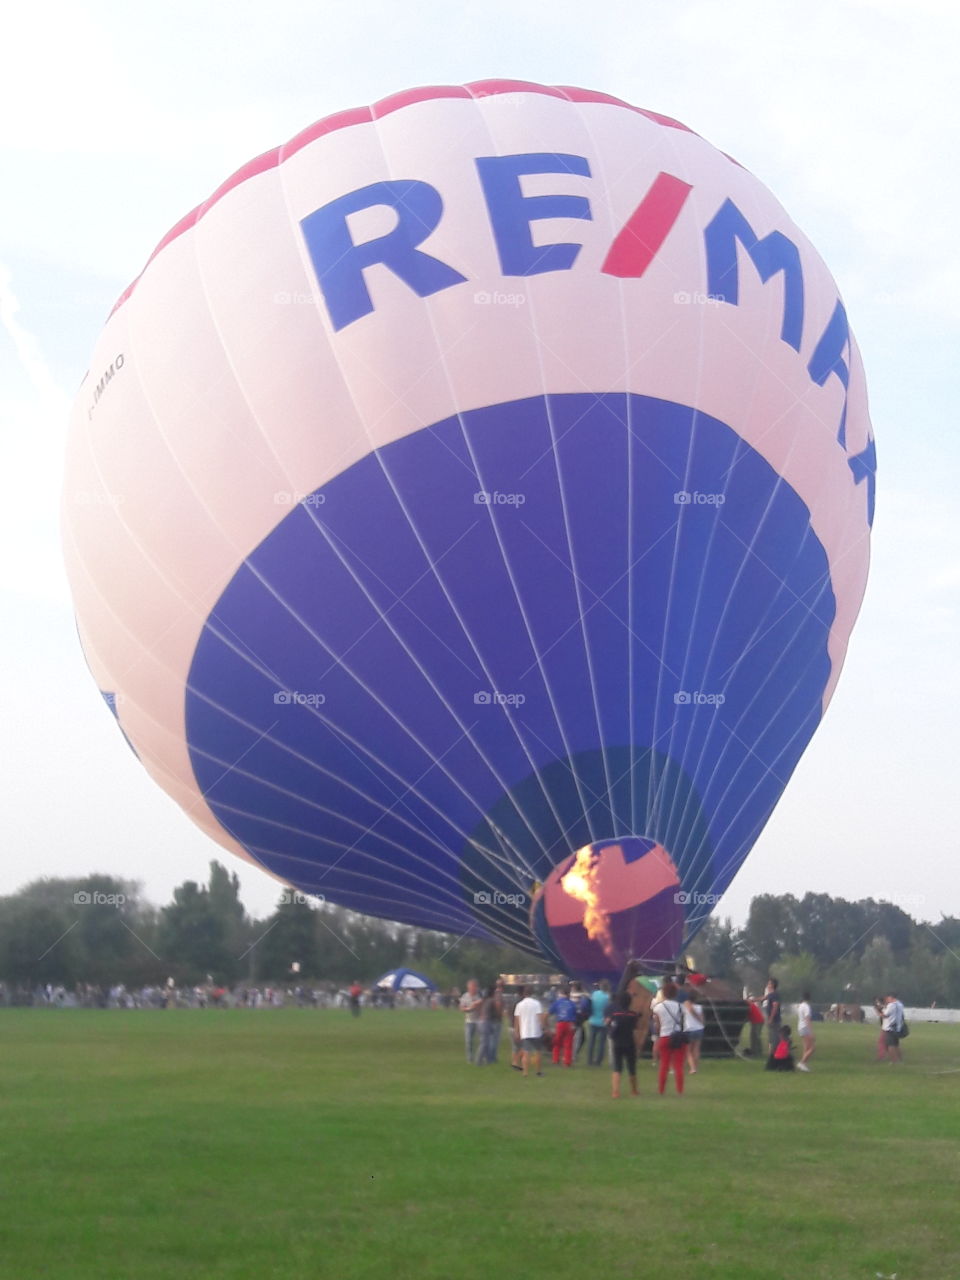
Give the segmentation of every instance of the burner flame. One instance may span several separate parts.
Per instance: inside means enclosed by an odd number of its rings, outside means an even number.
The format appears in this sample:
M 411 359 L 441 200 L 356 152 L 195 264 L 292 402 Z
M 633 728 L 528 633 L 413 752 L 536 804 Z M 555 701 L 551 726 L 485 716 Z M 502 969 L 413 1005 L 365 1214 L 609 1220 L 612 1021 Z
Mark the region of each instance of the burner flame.
M 561 887 L 569 896 L 585 904 L 583 924 L 590 940 L 599 942 L 606 955 L 612 958 L 614 953 L 608 915 L 601 906 L 598 886 L 599 868 L 599 855 L 588 846 L 578 851 L 573 866 L 560 880 Z

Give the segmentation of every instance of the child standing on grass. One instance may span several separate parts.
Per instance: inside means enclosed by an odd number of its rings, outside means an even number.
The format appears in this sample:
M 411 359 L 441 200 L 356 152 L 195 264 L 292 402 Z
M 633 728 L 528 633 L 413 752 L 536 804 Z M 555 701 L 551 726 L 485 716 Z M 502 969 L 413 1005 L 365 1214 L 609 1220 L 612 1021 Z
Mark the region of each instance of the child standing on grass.
M 612 1099 L 619 1099 L 622 1072 L 625 1066 L 629 1076 L 631 1093 L 634 1097 L 638 1095 L 636 1072 L 637 1058 L 636 1033 L 640 1016 L 631 1010 L 631 997 L 629 992 L 622 992 L 618 999 L 618 1006 L 607 1018 L 613 1055 L 612 1078 Z

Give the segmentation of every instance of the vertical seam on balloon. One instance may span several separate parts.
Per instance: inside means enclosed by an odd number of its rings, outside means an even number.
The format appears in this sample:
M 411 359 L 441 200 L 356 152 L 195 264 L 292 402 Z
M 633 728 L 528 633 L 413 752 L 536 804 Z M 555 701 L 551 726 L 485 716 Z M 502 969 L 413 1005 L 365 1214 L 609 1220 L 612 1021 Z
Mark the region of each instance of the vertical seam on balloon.
M 696 438 L 698 413 L 695 401 L 699 399 L 703 360 L 703 316 L 701 316 L 696 384 L 696 390 L 689 407 L 690 419 L 690 431 L 682 484 L 685 488 L 688 482 Z M 669 633 L 678 560 L 683 532 L 684 511 L 678 515 L 660 646 L 662 654 Z M 652 760 L 648 784 L 648 811 L 659 823 L 662 789 L 667 779 L 666 769 L 658 777 L 658 761 Z M 664 668 L 662 664 L 657 674 L 657 684 L 653 702 L 652 736 L 659 738 L 657 730 L 663 696 L 663 678 Z M 675 763 L 686 777 L 682 762 L 674 757 L 673 746 L 678 720 L 674 703 L 674 713 L 670 725 L 670 738 L 665 755 Z M 668 845 L 667 851 L 673 859 L 682 879 L 688 859 Z M 668 842 L 673 840 L 673 830 L 669 825 L 669 817 L 665 815 L 665 823 L 662 828 L 667 834 Z M 687 647 L 681 672 L 686 668 L 693 637 L 688 634 Z M 697 208 L 698 194 L 695 188 L 691 191 L 693 209 Z M 665 138 L 668 148 L 672 147 L 673 139 Z
M 540 335 L 537 327 L 535 302 L 531 295 L 529 311 L 534 339 L 534 351 L 542 389 L 542 396 L 552 447 L 550 451 L 554 465 L 569 560 L 569 568 L 580 625 L 580 631 L 597 728 L 597 741 L 601 756 L 609 803 L 608 810 L 614 812 L 610 783 L 610 772 L 604 745 L 604 739 L 595 674 L 583 620 L 583 611 L 576 566 L 566 493 L 563 482 L 559 455 L 557 451 L 558 440 L 551 395 L 547 388 L 542 356 Z M 586 806 L 580 787 L 581 780 L 576 770 L 572 768 L 592 843 L 596 839 L 591 806 Z M 567 96 L 563 93 L 560 100 L 569 103 Z M 595 395 L 596 403 L 602 403 L 602 397 Z M 579 418 L 586 417 L 587 410 Z M 566 434 L 574 428 L 568 427 Z
M 635 643 L 632 625 L 634 593 L 633 555 L 634 517 L 634 457 L 632 424 L 633 402 L 627 383 L 627 371 L 630 364 L 626 333 L 627 313 L 624 280 L 616 279 L 616 285 L 620 316 L 620 330 L 623 361 L 623 386 L 621 394 L 626 428 L 624 439 L 627 467 L 627 513 L 626 517 L 627 609 L 626 642 L 627 660 L 627 716 L 630 802 L 630 834 L 637 835 L 637 812 L 634 774 L 636 766 L 635 710 L 634 705 L 635 681 Z M 590 142 L 602 179 L 599 185 L 601 192 L 607 189 L 605 161 L 580 102 L 561 90 L 574 107 L 582 128 Z M 616 234 L 616 225 L 609 199 L 601 199 L 597 202 L 605 209 L 610 232 Z M 615 803 L 613 791 L 610 787 L 611 804 Z
M 425 563 L 433 574 L 442 590 L 453 615 L 458 621 L 465 636 L 476 654 L 485 673 L 489 676 L 484 663 L 476 647 L 437 570 L 432 558 L 428 555 L 425 547 L 400 495 L 389 471 L 384 462 L 380 449 L 373 446 L 369 427 L 365 415 L 361 415 L 357 406 L 360 423 L 370 446 L 370 453 L 374 456 L 381 471 L 423 554 Z M 464 729 L 458 716 L 417 661 L 409 652 L 405 643 L 397 634 L 387 619 L 383 619 L 396 640 L 427 683 L 433 690 L 438 700 L 447 710 L 455 724 Z M 511 794 L 497 771 L 472 739 L 470 740 L 471 745 L 481 761 L 506 794 Z M 475 797 L 469 794 L 464 787 L 445 770 L 443 770 L 451 781 L 470 801 L 481 815 L 485 816 Z M 375 117 L 369 122 L 383 157 L 385 169 L 389 172 L 389 166 L 377 128 L 377 121 Z M 282 164 L 277 170 L 283 195 L 290 214 L 291 222 L 295 221 L 284 182 Z M 341 374 L 349 394 L 352 384 L 344 372 L 336 347 L 331 343 L 330 349 L 334 359 L 341 369 Z M 528 819 L 511 796 L 511 800 L 521 820 L 530 831 L 535 841 L 539 842 L 536 834 L 530 827 Z M 366 590 L 350 567 L 345 565 L 352 574 L 361 590 L 366 594 Z M 325 533 L 313 513 L 309 512 L 310 519 Z M 298 245 L 299 251 L 303 257 L 303 245 Z M 319 313 L 319 303 L 315 300 L 315 304 Z M 456 856 L 455 851 L 451 851 L 451 856 Z M 335 554 L 340 554 L 334 546 Z
M 515 600 L 524 623 L 534 656 L 538 658 L 537 649 L 521 598 L 516 586 L 515 578 L 504 549 L 497 524 L 491 507 L 488 506 L 488 513 L 504 566 L 514 590 Z M 503 705 L 500 709 L 510 724 L 520 746 L 527 758 L 533 774 L 537 778 L 545 799 L 559 825 L 560 821 L 552 795 L 547 792 L 539 776 L 536 764 L 523 737 L 514 721 L 509 706 Z M 456 416 L 464 441 L 473 463 L 473 475 L 482 484 L 477 465 L 476 457 L 462 412 L 458 410 Z M 480 662 L 486 676 L 492 681 L 490 673 L 476 645 L 463 622 L 459 612 L 454 606 L 444 584 L 437 576 L 451 605 L 451 607 Z M 434 337 L 440 357 L 438 366 L 443 370 L 449 389 L 453 391 L 443 349 L 439 341 L 428 302 L 426 312 Z M 541 666 L 541 674 L 544 680 L 544 685 L 556 716 L 556 705 L 544 672 Z M 546 848 L 543 842 L 527 821 L 525 816 L 521 814 L 536 842 L 540 844 L 542 852 L 546 855 Z M 493 142 L 489 128 L 480 112 L 479 119 Z M 527 871 L 530 876 L 534 875 L 534 869 L 528 866 Z M 568 750 L 566 739 L 561 728 L 561 736 Z M 504 784 L 504 793 L 509 796 L 509 792 Z M 519 808 L 510 796 L 512 802 L 519 813 Z M 479 100 L 470 95 L 474 104 Z M 432 424 L 426 428 L 432 432 Z M 456 402 L 456 396 L 451 398 Z M 518 849 L 517 854 L 522 857 Z M 419 537 L 414 529 L 415 536 Z
M 545 788 L 540 778 L 536 762 L 523 735 L 514 720 L 512 710 L 508 704 L 500 704 L 498 710 L 506 718 L 530 766 L 531 774 L 537 778 L 543 795 L 558 825 L 560 820 L 553 797 Z M 515 601 L 536 659 L 537 650 L 515 580 L 514 574 L 507 558 L 491 503 L 486 505 L 487 512 L 507 576 L 514 591 Z M 446 359 L 446 354 L 433 319 L 430 301 L 425 300 L 425 311 L 439 356 L 438 367 L 442 370 L 447 386 L 451 393 L 451 403 L 458 404 Z M 465 446 L 471 459 L 473 477 L 482 485 L 476 454 L 472 444 L 463 412 L 458 408 L 455 414 Z M 463 132 L 458 143 L 478 122 L 493 139 L 482 112 L 477 109 L 478 100 L 466 85 L 469 100 L 473 109 L 471 123 Z M 487 678 L 494 683 L 476 644 L 464 625 L 458 610 L 453 609 L 452 599 L 441 581 L 445 593 L 450 601 L 451 607 L 479 661 Z M 528 827 L 545 856 L 547 847 L 528 822 Z M 531 879 L 536 878 L 533 866 L 526 865 L 525 870 Z M 552 703 L 552 695 L 544 677 L 545 688 Z M 433 423 L 425 428 L 433 435 Z M 522 858 L 522 854 L 517 850 L 517 854 Z

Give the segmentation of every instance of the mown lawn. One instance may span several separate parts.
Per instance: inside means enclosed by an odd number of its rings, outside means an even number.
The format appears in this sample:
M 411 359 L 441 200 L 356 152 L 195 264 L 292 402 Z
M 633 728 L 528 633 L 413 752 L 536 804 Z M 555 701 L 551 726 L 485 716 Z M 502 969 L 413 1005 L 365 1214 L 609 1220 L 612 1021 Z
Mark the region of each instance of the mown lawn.
M 549 1069 L 544 1079 L 523 1079 L 507 1065 L 478 1069 L 464 1064 L 459 1015 L 444 1012 L 368 1011 L 356 1022 L 340 1011 L 116 1011 L 0 1010 L 0 1277 L 76 1280 L 315 1280 L 481 1280 L 539 1276 L 602 1280 L 665 1275 L 753 1280 L 869 1280 L 960 1280 L 960 1026 L 915 1026 L 900 1070 L 872 1063 L 875 1029 L 822 1026 L 814 1073 L 783 1077 L 744 1061 L 706 1062 L 682 1098 L 656 1096 L 651 1066 L 641 1067 L 641 1098 L 611 1102 L 607 1071 Z

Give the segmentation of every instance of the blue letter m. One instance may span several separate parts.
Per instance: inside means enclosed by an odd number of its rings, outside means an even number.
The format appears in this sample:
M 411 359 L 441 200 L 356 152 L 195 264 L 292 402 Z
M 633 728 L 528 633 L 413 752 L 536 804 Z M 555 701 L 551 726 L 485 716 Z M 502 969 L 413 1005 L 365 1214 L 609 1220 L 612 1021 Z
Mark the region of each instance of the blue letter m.
M 707 261 L 708 293 L 736 306 L 739 299 L 739 286 L 736 243 L 740 242 L 750 257 L 764 284 L 775 274 L 782 271 L 784 276 L 784 309 L 781 338 L 799 352 L 804 318 L 804 286 L 799 252 L 793 242 L 779 231 L 773 231 L 760 241 L 744 216 L 733 202 L 727 199 L 706 228 L 704 234 Z

